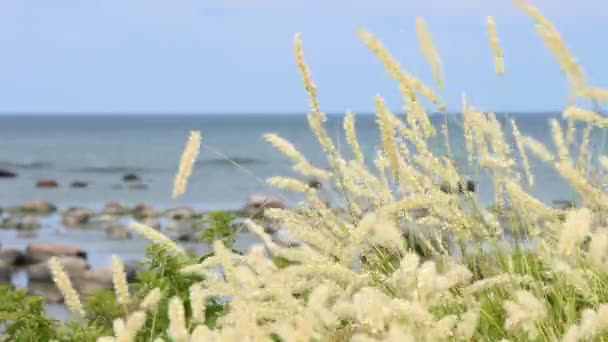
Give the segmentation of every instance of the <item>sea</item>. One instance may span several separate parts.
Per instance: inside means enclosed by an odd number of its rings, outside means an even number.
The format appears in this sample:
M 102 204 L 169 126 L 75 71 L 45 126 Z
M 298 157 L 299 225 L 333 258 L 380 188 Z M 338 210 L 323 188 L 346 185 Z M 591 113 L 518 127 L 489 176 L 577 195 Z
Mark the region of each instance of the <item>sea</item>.
M 36 200 L 50 201 L 61 207 L 76 205 L 97 208 L 110 201 L 118 201 L 128 204 L 146 203 L 161 208 L 189 206 L 199 210 L 240 209 L 251 195 L 276 195 L 276 191 L 266 185 L 265 180 L 272 176 L 293 176 L 290 162 L 262 138 L 267 133 L 276 133 L 293 143 L 312 163 L 320 167 L 327 167 L 328 162 L 308 124 L 305 114 L 263 115 L 256 114 L 194 115 L 166 114 L 52 115 L 0 115 L 0 168 L 17 173 L 19 177 L 0 180 L 0 207 L 6 207 Z M 457 114 L 438 114 L 430 116 L 437 127 L 447 121 L 452 155 L 458 166 L 467 177 L 479 183 L 480 197 L 484 202 L 492 202 L 493 194 L 492 185 L 486 175 L 468 164 L 462 132 L 462 116 Z M 529 191 L 545 202 L 556 200 L 573 199 L 573 192 L 552 167 L 530 155 L 531 170 L 536 174 L 536 186 Z M 203 146 L 189 182 L 187 192 L 177 200 L 172 200 L 171 193 L 180 157 L 191 130 L 199 130 L 202 135 Z M 548 121 L 552 117 L 560 118 L 558 113 L 520 113 L 497 115 L 506 127 L 507 138 L 511 136 L 507 119 L 514 118 L 522 134 L 531 136 L 549 146 L 553 146 Z M 375 115 L 358 115 L 356 119 L 358 137 L 362 149 L 371 162 L 380 142 Z M 345 141 L 342 126 L 343 116 L 329 115 L 326 124 L 327 130 L 340 150 L 348 157 L 350 151 Z M 140 176 L 145 188 L 133 187 L 121 180 L 126 173 L 134 173 Z M 592 147 L 597 156 L 605 146 L 601 133 L 596 131 L 592 139 Z M 54 179 L 60 186 L 54 189 L 36 189 L 36 182 L 43 179 Z M 445 153 L 445 144 L 439 137 L 431 143 L 431 147 L 439 156 Z M 72 188 L 68 185 L 75 181 L 88 182 L 87 188 Z

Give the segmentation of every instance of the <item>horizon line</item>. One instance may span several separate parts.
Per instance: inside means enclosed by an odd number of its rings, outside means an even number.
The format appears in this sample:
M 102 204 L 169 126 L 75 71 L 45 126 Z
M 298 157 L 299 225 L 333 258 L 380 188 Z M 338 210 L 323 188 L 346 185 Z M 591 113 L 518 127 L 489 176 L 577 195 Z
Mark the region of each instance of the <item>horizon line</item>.
M 139 115 L 150 116 L 163 116 L 167 115 L 186 116 L 241 116 L 245 115 L 258 116 L 292 116 L 307 115 L 307 112 L 295 112 L 291 111 L 281 112 L 242 112 L 238 111 L 230 112 L 173 112 L 169 111 L 157 112 L 123 111 L 125 112 L 115 111 L 110 112 L 98 111 L 84 111 L 82 112 L 0 112 L 0 116 L 103 116 Z M 526 114 L 530 115 L 547 114 L 561 113 L 561 110 L 532 110 L 528 111 L 524 110 L 513 111 L 509 110 L 503 111 L 484 111 L 484 113 L 507 114 Z M 463 114 L 459 111 L 448 111 L 446 112 L 431 112 L 426 114 L 431 115 L 441 115 L 446 114 L 450 115 Z M 366 116 L 377 115 L 372 111 L 366 111 L 356 112 L 352 112 L 357 116 Z M 344 116 L 346 112 L 339 112 L 329 112 L 323 113 L 329 116 Z M 396 112 L 396 114 L 402 114 L 402 112 Z

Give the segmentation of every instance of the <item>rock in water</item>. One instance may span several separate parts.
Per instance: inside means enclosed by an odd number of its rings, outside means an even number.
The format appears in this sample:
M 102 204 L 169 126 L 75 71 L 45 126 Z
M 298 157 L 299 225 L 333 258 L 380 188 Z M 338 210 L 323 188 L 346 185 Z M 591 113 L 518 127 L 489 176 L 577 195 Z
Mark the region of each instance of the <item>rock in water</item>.
M 178 208 L 171 210 L 168 212 L 168 216 L 172 219 L 177 221 L 184 220 L 189 220 L 195 217 L 197 215 L 196 214 L 195 210 L 189 207 L 185 207 L 181 208 Z
M 66 273 L 67 273 L 71 280 L 76 281 L 82 278 L 85 270 L 89 269 L 89 266 L 84 259 L 75 257 L 59 257 L 58 259 L 61 263 Z M 52 272 L 51 271 L 49 261 L 48 261 L 28 266 L 27 271 L 28 279 L 39 282 L 53 282 Z
M 105 205 L 103 211 L 104 214 L 115 215 L 119 216 L 129 214 L 130 210 L 126 205 L 116 202 L 110 202 Z
M 140 177 L 137 174 L 133 173 L 128 173 L 123 176 L 123 181 L 126 182 L 133 182 L 140 181 Z
M 553 202 L 552 200 L 553 208 L 560 210 L 566 210 L 575 208 L 575 205 L 573 201 L 565 200 L 554 200 Z
M 92 210 L 84 208 L 78 208 L 72 207 L 67 210 L 64 214 L 62 218 L 62 222 L 64 226 L 72 228 L 84 225 L 90 222 L 90 220 L 94 217 L 95 213 Z
M 15 249 L 4 249 L 0 250 L 0 262 L 4 262 L 13 267 L 16 267 L 24 265 L 25 261 L 25 257 L 24 253 L 19 250 Z
M 477 190 L 477 184 L 473 181 L 467 180 L 454 185 L 445 182 L 440 185 L 440 190 L 447 194 L 454 194 L 475 193 Z
M 58 209 L 55 205 L 49 202 L 39 201 L 34 201 L 23 205 L 15 210 L 25 213 L 38 214 L 49 214 L 54 212 Z
M 32 281 L 28 281 L 28 293 L 33 296 L 38 296 L 44 298 L 46 301 L 46 303 L 53 304 L 58 304 L 64 301 L 63 297 L 61 293 L 54 283 Z
M 88 183 L 84 181 L 73 181 L 70 185 L 71 188 L 86 188 L 88 185 Z
M 148 189 L 148 185 L 146 184 L 141 183 L 137 184 L 131 184 L 126 187 L 130 190 L 144 190 Z
M 154 208 L 148 205 L 144 204 L 140 204 L 136 205 L 132 212 L 134 217 L 139 220 L 146 218 L 149 218 L 158 216 L 158 214 Z
M 301 240 L 297 239 L 286 229 L 283 228 L 278 230 L 272 235 L 273 239 L 279 246 L 286 247 L 298 247 L 302 246 L 303 242 Z
M 0 285 L 10 284 L 11 282 L 11 275 L 12 267 L 6 262 L 2 260 L 0 260 Z
M 22 232 L 38 230 L 41 226 L 38 220 L 34 218 L 30 217 L 4 217 L 0 222 L 0 227 L 7 229 L 16 229 Z
M 263 217 L 265 209 L 270 209 L 272 208 L 283 209 L 287 207 L 279 199 L 271 197 L 261 196 L 251 196 L 245 206 L 244 210 L 250 217 L 254 217 L 258 218 Z
M 46 261 L 53 256 L 58 257 L 76 257 L 85 260 L 87 259 L 87 253 L 80 249 L 68 246 L 57 245 L 53 244 L 31 244 L 27 246 L 25 254 L 25 262 L 28 264 L 32 264 Z
M 116 240 L 120 240 L 131 239 L 132 236 L 130 231 L 124 226 L 120 224 L 110 225 L 106 230 L 106 235 L 109 239 Z
M 161 228 L 161 221 L 155 218 L 143 218 L 145 219 L 141 219 L 140 222 L 141 223 L 157 230 L 160 230 Z
M 56 180 L 48 179 L 43 179 L 45 180 L 40 180 L 36 183 L 36 187 L 39 188 L 49 189 L 52 188 L 56 188 L 60 185 L 59 184 Z
M 0 178 L 13 178 L 17 177 L 17 174 L 11 171 L 3 169 L 0 169 Z

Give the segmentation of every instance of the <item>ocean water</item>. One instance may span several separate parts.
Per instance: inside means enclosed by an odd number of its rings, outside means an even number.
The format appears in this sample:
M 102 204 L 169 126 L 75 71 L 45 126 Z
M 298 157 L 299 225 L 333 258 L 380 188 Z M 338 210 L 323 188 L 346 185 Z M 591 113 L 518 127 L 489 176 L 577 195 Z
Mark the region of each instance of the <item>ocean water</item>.
M 26 115 L 0 116 L 0 168 L 18 172 L 18 178 L 0 180 L 0 206 L 11 206 L 34 200 L 48 200 L 60 206 L 82 205 L 97 208 L 109 201 L 119 200 L 128 204 L 146 203 L 161 207 L 188 205 L 201 210 L 236 209 L 242 206 L 251 194 L 274 194 L 263 181 L 269 176 L 291 175 L 290 163 L 263 139 L 264 133 L 276 133 L 289 140 L 316 165 L 326 167 L 327 163 L 317 141 L 309 129 L 305 115 L 242 115 Z M 203 147 L 186 194 L 177 201 L 171 200 L 171 190 L 179 159 L 190 130 L 201 130 L 203 139 Z M 572 192 L 551 167 L 531 157 L 532 170 L 536 175 L 537 186 L 531 191 L 542 200 L 572 199 Z M 462 118 L 458 115 L 448 115 L 448 123 L 454 157 L 464 173 L 480 183 L 480 196 L 485 201 L 492 201 L 492 188 L 486 177 L 467 166 L 462 131 Z M 548 119 L 558 115 L 549 113 L 498 115 L 504 123 L 508 117 L 515 119 L 522 134 L 529 135 L 552 147 Z M 374 115 L 360 115 L 356 117 L 357 131 L 362 149 L 368 156 L 373 156 L 379 143 L 379 134 Z M 327 130 L 346 155 L 349 151 L 342 133 L 342 116 L 328 116 Z M 121 177 L 129 171 L 140 175 L 148 189 L 128 189 Z M 56 189 L 36 189 L 35 182 L 41 179 L 56 179 L 61 185 Z M 69 183 L 77 180 L 89 182 L 89 187 L 82 189 L 69 188 Z M 592 140 L 592 148 L 598 150 L 604 146 L 597 131 Z M 438 139 L 431 146 L 438 153 L 444 153 L 443 143 Z M 438 127 L 445 119 L 443 115 L 433 116 L 433 121 Z

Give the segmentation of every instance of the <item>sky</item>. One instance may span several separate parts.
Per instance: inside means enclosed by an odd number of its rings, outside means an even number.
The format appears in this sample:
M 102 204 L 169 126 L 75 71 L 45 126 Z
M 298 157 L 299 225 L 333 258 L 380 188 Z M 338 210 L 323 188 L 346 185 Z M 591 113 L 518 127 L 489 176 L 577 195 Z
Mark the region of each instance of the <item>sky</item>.
M 446 87 L 440 94 L 451 110 L 459 110 L 463 92 L 477 108 L 490 111 L 538 111 L 562 109 L 566 104 L 567 84 L 556 63 L 536 34 L 532 21 L 509 0 L 119 0 L 0 0 L 0 113 L 302 113 L 307 111 L 308 103 L 293 54 L 293 38 L 296 33 L 302 33 L 306 57 L 318 90 L 322 109 L 329 113 L 341 113 L 348 109 L 360 113 L 373 111 L 375 94 L 383 95 L 390 106 L 398 110 L 401 104 L 396 85 L 356 36 L 357 29 L 365 28 L 380 38 L 408 71 L 434 87 L 431 71 L 420 50 L 415 31 L 415 17 L 420 16 L 426 20 L 442 58 Z M 594 86 L 608 87 L 608 50 L 602 42 L 608 30 L 608 0 L 530 0 L 557 26 Z M 489 14 L 495 17 L 506 60 L 506 75 L 496 77 L 487 36 L 486 18 Z

